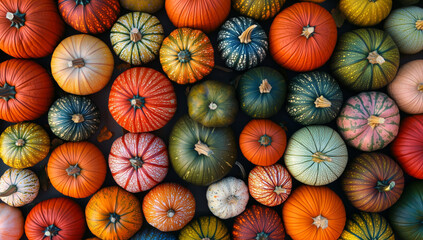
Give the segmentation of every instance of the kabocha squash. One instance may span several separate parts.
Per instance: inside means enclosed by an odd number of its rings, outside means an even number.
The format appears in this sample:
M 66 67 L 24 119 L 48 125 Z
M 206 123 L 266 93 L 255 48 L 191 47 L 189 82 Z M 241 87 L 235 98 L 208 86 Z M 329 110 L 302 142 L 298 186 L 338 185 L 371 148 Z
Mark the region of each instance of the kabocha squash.
M 195 207 L 196 205 L 194 196 L 187 188 L 175 183 L 163 183 L 150 190 L 144 198 L 142 207 L 147 222 L 154 227 L 164 232 L 173 231 L 177 231 L 181 229 L 193 219 L 195 212 Z
M 20 207 L 30 203 L 37 197 L 39 191 L 40 185 L 38 177 L 35 173 L 28 169 L 17 169 L 11 168 L 6 170 L 3 174 L 0 179 L 0 199 L 5 203 L 13 207 Z
M 40 126 L 34 123 L 22 122 L 17 124 L 7 127 L 0 136 L 0 157 L 7 166 L 20 169 L 34 166 L 36 164 L 44 159 L 50 151 L 50 140 L 46 131 Z
M 201 240 L 205 239 L 222 240 L 230 240 L 230 234 L 227 228 L 223 222 L 217 218 L 213 216 L 204 216 L 196 219 L 192 221 L 180 231 L 179 240 Z
M 235 141 L 235 137 L 231 129 L 226 127 L 220 128 L 208 128 L 196 122 L 187 116 L 183 116 L 175 124 L 170 134 L 169 147 L 169 154 L 172 166 L 176 173 L 184 180 L 197 185 L 205 186 L 221 179 L 230 171 L 235 162 L 237 155 L 237 147 Z
M 13 240 L 20 240 L 24 232 L 24 219 L 20 210 L 17 208 L 12 207 L 7 205 L 3 203 L 0 203 L 0 238 L 2 239 Z
M 328 74 L 324 72 L 310 72 L 298 75 L 292 79 L 289 84 L 287 100 L 287 112 L 294 120 L 304 125 L 319 124 L 325 124 L 331 122 L 338 114 L 341 108 L 343 100 L 343 94 L 336 80 Z
M 150 13 L 154 13 L 161 9 L 164 5 L 165 0 L 141 0 L 143 1 L 135 0 L 120 0 L 120 3 L 122 7 L 127 9 L 131 11 L 145 12 Z
M 269 36 L 270 52 L 274 60 L 283 67 L 298 72 L 310 71 L 320 67 L 328 61 L 335 47 L 337 39 L 337 30 L 334 19 L 328 11 L 322 7 L 314 3 L 302 2 L 293 5 L 285 9 L 280 13 L 276 17 L 273 21 L 270 30 Z
M 339 3 L 339 9 L 348 21 L 356 25 L 366 27 L 375 25 L 379 23 L 386 18 L 389 14 L 391 10 L 392 6 L 392 0 L 340 0 Z
M 262 62 L 265 58 L 267 53 L 268 47 L 267 35 L 261 26 L 252 19 L 240 16 L 232 18 L 226 21 L 220 29 L 217 40 L 218 42 L 218 49 L 222 58 L 227 66 L 238 71 L 246 70 L 256 66 Z
M 188 112 L 191 118 L 196 121 L 207 127 L 222 127 L 227 126 L 233 123 L 238 112 L 238 102 L 235 95 L 235 91 L 232 86 L 222 82 L 212 80 L 208 80 L 192 87 L 187 98 Z
M 282 7 L 286 0 L 232 0 L 232 7 L 238 12 L 243 15 L 253 18 L 257 20 L 261 20 L 263 21 L 273 17 L 280 11 Z
M 104 42 L 97 38 L 86 34 L 79 34 L 77 35 L 73 35 L 65 39 L 58 45 L 53 53 L 51 60 L 51 69 L 53 77 L 61 88 L 66 92 L 79 95 L 86 95 L 96 93 L 105 87 L 109 81 L 112 74 L 113 73 L 114 63 L 113 55 L 108 47 Z M 75 0 L 67 0 L 70 2 Z
M 348 158 L 348 154 L 346 146 L 340 135 L 335 131 L 329 127 L 320 125 L 315 125 L 302 128 L 293 134 L 288 143 L 285 154 L 285 164 L 292 177 L 305 184 L 318 186 L 328 184 L 339 178 L 345 169 Z
M 179 28 L 172 31 L 170 35 L 164 39 L 160 51 L 160 62 L 164 71 L 171 80 L 181 84 L 193 83 L 200 80 L 211 72 L 214 66 L 214 50 L 208 37 L 201 31 L 188 28 Z
M 132 65 L 138 65 L 145 64 L 155 59 L 159 52 L 160 46 L 164 38 L 164 31 L 162 26 L 157 18 L 147 13 L 137 12 L 132 12 L 121 16 L 112 27 L 110 37 L 113 49 L 120 59 Z
M 362 151 L 374 151 L 382 149 L 395 139 L 398 133 L 400 119 L 399 110 L 394 101 L 384 93 L 378 92 L 363 92 L 348 99 L 341 111 L 337 121 L 338 128 L 346 143 Z
M 176 238 L 172 233 L 164 232 L 162 232 L 155 228 L 148 228 L 150 229 L 146 229 L 141 232 L 138 233 L 131 238 L 131 240 L 177 240 L 177 236 Z
M 353 216 L 347 221 L 346 226 L 339 240 L 395 240 L 395 236 L 391 227 L 386 219 L 380 215 L 375 213 L 369 213 L 362 212 L 351 215 Z
M 286 94 L 286 81 L 283 75 L 271 68 L 267 67 L 258 67 L 249 70 L 242 75 L 238 83 L 237 89 L 241 110 L 251 117 L 256 118 L 268 118 L 278 113 L 282 107 Z
M 373 90 L 381 88 L 390 83 L 394 78 L 397 72 L 399 65 L 399 51 L 396 45 L 390 36 L 384 31 L 377 29 L 370 28 L 368 29 L 358 29 L 343 34 L 340 38 L 332 57 L 331 66 L 332 72 L 335 78 L 343 85 L 355 91 Z
M 108 106 L 111 114 L 118 124 L 130 132 L 147 132 L 156 130 L 162 128 L 173 116 L 176 111 L 176 97 L 174 89 L 170 81 L 162 74 L 154 69 L 142 67 L 128 69 L 118 76 L 115 80 L 110 91 Z

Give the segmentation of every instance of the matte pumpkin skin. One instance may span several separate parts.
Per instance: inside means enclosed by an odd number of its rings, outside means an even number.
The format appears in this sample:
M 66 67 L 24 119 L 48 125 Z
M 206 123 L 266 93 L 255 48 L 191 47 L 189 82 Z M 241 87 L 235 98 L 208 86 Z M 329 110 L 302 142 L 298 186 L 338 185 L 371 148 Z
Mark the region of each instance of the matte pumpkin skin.
M 19 169 L 11 168 L 6 170 L 3 174 L 0 179 L 0 199 L 5 203 L 13 207 L 20 207 L 30 203 L 37 197 L 39 191 L 40 185 L 39 180 L 36 174 L 32 171 L 28 169 Z
M 0 238 L 2 239 L 15 240 L 20 240 L 24 232 L 24 219 L 20 210 L 17 208 L 12 207 L 7 205 L 3 203 L 0 203 Z
M 165 232 L 162 232 L 155 228 L 148 228 L 150 229 L 143 230 L 143 231 L 138 233 L 131 238 L 131 240 L 177 240 L 177 236 L 176 238 L 173 234 Z
M 238 12 L 243 15 L 253 18 L 257 20 L 263 21 L 273 17 L 280 11 L 282 7 L 286 0 L 232 0 L 232 7 Z
M 387 220 L 379 214 L 373 213 L 359 212 L 361 213 L 355 214 L 347 221 L 346 226 L 339 240 L 395 240 L 395 235 Z
M 222 240 L 230 240 L 230 234 L 227 228 L 223 222 L 217 218 L 213 216 L 204 216 L 196 219 L 192 221 L 180 231 L 179 240 L 207 239 Z
M 392 6 L 392 0 L 340 0 L 339 3 L 339 10 L 341 11 L 348 21 L 356 25 L 364 27 L 372 26 L 378 24 L 388 16 L 391 10 Z
M 120 3 L 122 7 L 127 9 L 131 11 L 154 13 L 161 9 L 164 5 L 165 0 L 141 0 L 143 1 L 135 0 L 120 0 Z

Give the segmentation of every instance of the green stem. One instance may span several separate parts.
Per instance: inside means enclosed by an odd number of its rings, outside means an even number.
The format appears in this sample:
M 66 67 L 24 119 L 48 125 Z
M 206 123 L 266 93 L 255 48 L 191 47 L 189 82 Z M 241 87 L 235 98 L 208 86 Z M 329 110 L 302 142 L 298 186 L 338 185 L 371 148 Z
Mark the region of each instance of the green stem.
M 133 98 L 129 100 L 131 104 L 134 108 L 140 109 L 140 108 L 144 107 L 145 103 L 145 98 L 143 97 L 141 97 L 137 95 L 138 96 L 133 96 Z
M 15 13 L 9 12 L 6 13 L 6 18 L 11 21 L 11 23 L 10 27 L 15 27 L 19 29 L 19 28 L 24 26 L 25 24 L 25 14 L 20 12 L 18 9 Z
M 272 140 L 271 137 L 265 134 L 262 136 L 261 136 L 259 140 L 258 140 L 261 145 L 263 146 L 267 146 L 271 145 Z
M 3 100 L 8 101 L 10 99 L 15 99 L 15 95 L 17 92 L 15 91 L 15 87 L 7 84 L 7 82 L 1 87 L 0 88 L 0 98 L 5 99 Z
M 58 235 L 59 231 L 61 231 L 61 229 L 57 227 L 53 224 L 45 228 L 44 232 L 44 236 L 46 237 L 50 237 L 50 239 L 54 239 L 51 237 Z
M 190 61 L 191 59 L 191 53 L 187 50 L 183 50 L 178 53 L 178 60 L 182 63 L 186 63 Z
M 391 181 L 388 185 L 388 183 L 384 181 L 378 181 L 376 186 L 376 190 L 377 188 L 379 192 L 388 192 L 392 190 L 395 186 L 395 181 Z
M 76 5 L 83 5 L 83 6 L 87 5 L 92 1 L 90 0 L 75 0 Z
M 142 168 L 143 162 L 139 157 L 134 157 L 129 160 L 131 163 L 132 167 L 134 167 L 136 169 L 140 168 L 141 166 Z
M 255 239 L 258 240 L 267 240 L 269 235 L 270 234 L 268 234 L 264 232 L 261 232 L 257 234 Z
M 9 185 L 9 186 L 4 192 L 0 192 L 0 197 L 6 197 L 12 195 L 12 194 L 17 192 L 17 186 L 15 185 Z

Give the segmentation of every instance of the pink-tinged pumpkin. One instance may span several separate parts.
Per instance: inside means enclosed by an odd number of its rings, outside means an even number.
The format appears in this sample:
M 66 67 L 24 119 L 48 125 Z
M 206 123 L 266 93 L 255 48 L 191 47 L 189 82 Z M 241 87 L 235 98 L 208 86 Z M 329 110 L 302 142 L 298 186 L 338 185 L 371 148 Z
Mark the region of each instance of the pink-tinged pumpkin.
M 363 92 L 348 99 L 343 108 L 337 120 L 339 131 L 348 144 L 362 151 L 375 151 L 383 148 L 393 141 L 398 133 L 400 120 L 399 110 L 394 101 L 385 94 L 380 92 Z
M 24 219 L 20 210 L 17 208 L 12 207 L 7 205 L 3 203 L 0 203 L 0 239 L 9 240 L 17 240 L 21 239 L 22 236 L 24 231 Z

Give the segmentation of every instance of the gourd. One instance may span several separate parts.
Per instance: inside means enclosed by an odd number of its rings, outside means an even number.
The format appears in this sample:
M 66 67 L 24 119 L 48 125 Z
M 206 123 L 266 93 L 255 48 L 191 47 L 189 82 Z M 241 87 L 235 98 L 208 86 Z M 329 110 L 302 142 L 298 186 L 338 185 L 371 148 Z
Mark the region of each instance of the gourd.
M 137 0 L 120 0 L 120 4 L 122 7 L 127 9 L 131 11 L 145 12 L 148 13 L 154 13 L 161 9 L 164 5 L 165 0 L 145 0 L 141 1 Z
M 148 228 L 150 229 L 146 229 L 138 233 L 131 238 L 131 240 L 177 240 L 177 236 L 176 238 L 173 234 L 165 232 L 162 232 L 155 228 Z
M 238 12 L 243 15 L 259 20 L 263 21 L 273 17 L 280 11 L 282 7 L 286 0 L 232 0 L 232 7 Z
M 22 169 L 8 168 L 3 174 L 0 179 L 0 199 L 5 203 L 13 207 L 20 207 L 30 203 L 37 197 L 39 191 L 40 185 L 39 180 L 36 174 L 32 171 L 28 169 Z
M 351 215 L 353 216 L 347 221 L 346 226 L 339 240 L 383 240 L 395 240 L 395 236 L 393 231 L 388 222 L 385 218 L 380 215 L 376 213 L 371 213 L 362 212 Z
M 180 231 L 179 240 L 205 239 L 224 240 L 230 240 L 230 234 L 227 228 L 223 222 L 217 218 L 213 216 L 202 216 L 192 221 Z
M 0 238 L 2 239 L 15 240 L 20 240 L 24 232 L 24 219 L 20 210 L 17 208 L 12 207 L 7 205 L 3 203 L 0 203 Z
M 392 0 L 377 0 L 373 1 L 363 0 L 339 0 L 339 9 L 344 16 L 345 16 L 347 20 L 355 25 L 366 27 L 375 25 L 379 23 L 386 18 L 389 14 L 391 10 L 392 6 Z

